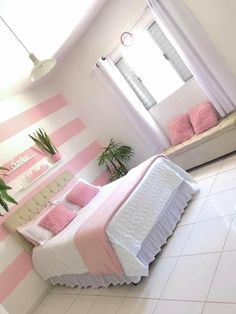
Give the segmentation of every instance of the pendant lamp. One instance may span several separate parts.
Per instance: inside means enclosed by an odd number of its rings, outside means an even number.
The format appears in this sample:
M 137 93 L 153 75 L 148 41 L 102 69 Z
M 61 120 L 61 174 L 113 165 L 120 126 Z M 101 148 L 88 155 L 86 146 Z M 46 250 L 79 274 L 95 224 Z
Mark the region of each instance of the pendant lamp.
M 30 74 L 30 76 L 29 78 L 31 82 L 38 80 L 43 77 L 47 74 L 53 69 L 56 64 L 57 60 L 54 58 L 52 58 L 44 60 L 39 60 L 34 54 L 29 51 L 19 38 L 15 33 L 0 15 L 0 18 L 5 25 L 10 31 L 27 52 L 29 55 L 30 60 L 33 62 L 33 68 Z

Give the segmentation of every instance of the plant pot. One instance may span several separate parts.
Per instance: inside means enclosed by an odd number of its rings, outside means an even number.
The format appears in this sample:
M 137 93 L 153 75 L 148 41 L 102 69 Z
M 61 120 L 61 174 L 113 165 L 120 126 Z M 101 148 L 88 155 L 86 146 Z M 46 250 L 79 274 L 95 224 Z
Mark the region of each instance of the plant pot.
M 57 161 L 61 160 L 62 157 L 60 153 L 58 152 L 52 155 L 51 156 L 51 157 L 54 162 L 59 162 Z

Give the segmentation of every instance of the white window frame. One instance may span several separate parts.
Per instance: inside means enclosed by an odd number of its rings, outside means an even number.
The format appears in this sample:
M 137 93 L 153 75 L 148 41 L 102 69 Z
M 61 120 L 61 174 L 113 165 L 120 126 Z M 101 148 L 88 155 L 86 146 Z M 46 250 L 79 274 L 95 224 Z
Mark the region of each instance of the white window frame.
M 140 13 L 135 19 L 125 30 L 126 32 L 130 32 L 131 33 L 135 36 L 136 32 L 137 34 L 141 31 L 147 30 L 154 22 L 156 22 L 154 17 L 149 7 L 146 7 L 145 11 Z M 109 56 L 109 57 L 113 62 L 115 65 L 122 57 L 122 51 L 127 48 L 125 48 L 119 41 L 119 43 L 112 51 Z M 181 78 L 183 81 L 183 86 L 193 79 L 193 75 L 192 77 L 185 81 L 184 81 L 182 77 Z M 147 106 L 143 103 L 144 107 L 148 110 L 157 105 L 158 105 L 158 102 L 151 107 Z M 135 95 L 139 98 L 140 98 L 137 94 Z M 174 66 L 173 69 L 175 70 Z M 167 97 L 170 96 L 169 94 Z

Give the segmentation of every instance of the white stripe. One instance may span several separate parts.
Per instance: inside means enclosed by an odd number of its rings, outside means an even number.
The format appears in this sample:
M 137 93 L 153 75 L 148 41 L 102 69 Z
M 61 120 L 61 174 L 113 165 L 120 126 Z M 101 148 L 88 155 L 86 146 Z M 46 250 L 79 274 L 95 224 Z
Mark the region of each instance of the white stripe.
M 16 259 L 23 250 L 23 249 L 11 235 L 10 234 L 1 241 L 0 242 L 0 273 L 1 273 Z
M 104 170 L 104 168 L 98 166 L 98 162 L 97 158 L 95 158 L 84 168 L 76 174 L 79 177 L 89 182 L 91 182 L 95 180 Z
M 13 313 L 22 314 L 31 313 L 36 304 L 38 305 L 48 290 L 50 286 L 48 282 L 41 279 L 33 269 L 19 284 L 13 291 L 2 303 L 4 307 L 9 313 Z
M 34 142 L 29 138 L 28 134 L 31 134 L 39 128 L 42 128 L 49 134 L 59 129 L 64 126 L 71 121 L 76 117 L 75 113 L 71 107 L 67 106 L 47 116 L 43 119 L 32 125 L 28 128 L 16 134 L 12 137 L 2 143 L 1 144 L 1 152 L 3 149 L 4 153 L 0 158 L 0 164 L 4 164 L 32 146 L 34 145 Z M 8 127 L 14 127 L 13 125 Z
M 32 169 L 37 169 L 43 163 L 48 163 L 49 165 L 53 165 L 46 157 L 38 162 L 32 167 L 28 169 L 25 173 L 19 176 L 10 183 L 10 185 L 12 188 L 12 194 L 18 201 L 34 189 L 37 185 L 41 184 L 44 180 L 51 176 L 59 168 L 63 166 L 63 162 L 58 164 L 58 166 L 50 170 L 38 180 L 34 183 L 33 183 L 26 189 L 20 192 L 18 192 L 21 187 L 22 182 L 24 178 L 27 173 L 31 173 Z M 94 136 L 87 130 L 89 129 L 84 129 L 84 130 L 65 143 L 60 147 L 60 151 L 66 162 L 73 158 L 77 154 L 84 149 L 94 141 Z
M 5 121 L 35 106 L 40 103 L 49 99 L 59 94 L 54 90 L 54 88 L 49 87 L 47 83 L 47 86 L 42 86 L 24 93 L 18 95 L 14 97 L 8 98 L 0 101 L 0 104 L 1 108 L 7 108 L 7 110 L 2 110 L 1 112 L 0 119 L 0 123 Z

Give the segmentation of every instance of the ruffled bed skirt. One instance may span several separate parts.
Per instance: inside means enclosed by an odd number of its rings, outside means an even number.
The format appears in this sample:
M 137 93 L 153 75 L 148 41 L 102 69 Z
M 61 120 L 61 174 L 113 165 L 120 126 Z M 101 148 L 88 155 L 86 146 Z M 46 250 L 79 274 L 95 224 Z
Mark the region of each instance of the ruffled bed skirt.
M 160 252 L 161 248 L 172 234 L 189 200 L 191 199 L 192 195 L 195 191 L 190 185 L 185 182 L 183 182 L 175 192 L 170 199 L 163 210 L 154 226 L 144 241 L 137 256 L 142 263 L 147 266 L 154 260 L 156 255 Z M 58 284 L 73 287 L 77 286 L 81 288 L 93 287 L 91 288 L 107 287 L 112 284 L 112 285 L 136 283 L 139 282 L 142 276 L 132 277 L 124 275 L 126 274 L 120 275 L 113 274 L 105 275 L 95 275 L 88 273 L 83 274 L 74 274 L 51 277 L 50 280 L 53 285 Z

